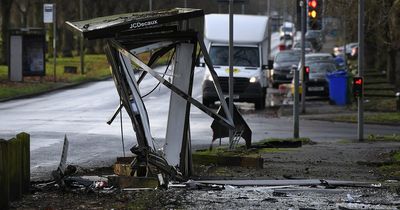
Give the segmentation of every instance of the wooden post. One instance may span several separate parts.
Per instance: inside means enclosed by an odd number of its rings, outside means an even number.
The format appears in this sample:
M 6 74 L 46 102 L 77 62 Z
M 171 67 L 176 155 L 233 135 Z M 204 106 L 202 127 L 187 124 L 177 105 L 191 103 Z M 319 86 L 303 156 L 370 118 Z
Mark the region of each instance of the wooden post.
M 8 140 L 9 147 L 8 151 L 9 161 L 8 159 L 9 166 L 9 183 L 10 197 L 10 201 L 14 201 L 19 199 L 22 198 L 21 177 L 21 145 L 19 140 L 15 138 Z
M 26 133 L 21 133 L 17 135 L 17 139 L 20 141 L 21 147 L 21 172 L 22 176 L 21 181 L 22 193 L 29 193 L 30 185 L 30 135 Z
M 9 207 L 9 185 L 8 156 L 8 141 L 4 140 L 5 139 L 0 139 L 0 209 L 8 209 Z

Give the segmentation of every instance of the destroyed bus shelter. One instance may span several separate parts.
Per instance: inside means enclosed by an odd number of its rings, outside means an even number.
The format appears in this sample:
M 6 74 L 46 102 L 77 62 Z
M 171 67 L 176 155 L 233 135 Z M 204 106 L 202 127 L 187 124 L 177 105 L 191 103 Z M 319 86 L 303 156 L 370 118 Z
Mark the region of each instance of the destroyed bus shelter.
M 204 16 L 203 11 L 198 9 L 177 8 L 169 10 L 124 14 L 97 18 L 89 20 L 66 23 L 75 31 L 80 32 L 83 37 L 90 40 L 97 39 L 105 39 L 107 43 L 105 50 L 112 70 L 112 76 L 121 100 L 120 106 L 109 122 L 110 124 L 123 106 L 131 120 L 138 144 L 130 150 L 137 156 L 131 165 L 133 171 L 143 176 L 147 174 L 149 165 L 155 166 L 159 170 L 168 178 L 175 179 L 184 179 L 191 175 L 192 168 L 189 117 L 191 104 L 195 106 L 213 118 L 215 122 L 224 126 L 226 130 L 235 128 L 248 129 L 245 133 L 251 133 L 247 125 L 239 125 L 237 120 L 233 121 L 222 93 L 216 72 L 215 72 L 201 35 L 193 30 L 180 30 L 184 20 L 187 24 L 189 19 Z M 158 154 L 153 146 L 153 139 L 151 135 L 148 114 L 140 92 L 139 85 L 148 73 L 171 91 L 166 136 L 163 155 Z M 192 93 L 195 63 L 199 56 L 197 49 L 198 45 L 210 72 L 221 103 L 218 113 L 206 107 L 192 97 Z M 156 61 L 171 50 L 175 52 L 172 81 L 168 81 L 151 67 Z M 152 52 L 148 63 L 144 63 L 137 55 L 148 51 Z M 141 74 L 135 74 L 132 63 L 139 68 Z M 250 145 L 251 138 L 246 138 L 246 145 Z M 214 134 L 214 136 L 222 137 L 224 136 Z M 245 124 L 244 119 L 240 122 Z

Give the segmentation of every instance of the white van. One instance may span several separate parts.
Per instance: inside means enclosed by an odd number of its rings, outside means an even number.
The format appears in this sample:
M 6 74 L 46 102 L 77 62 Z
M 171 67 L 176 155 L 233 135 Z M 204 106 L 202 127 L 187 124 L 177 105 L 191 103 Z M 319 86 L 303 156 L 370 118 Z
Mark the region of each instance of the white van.
M 266 91 L 268 86 L 265 70 L 271 65 L 270 41 L 269 20 L 267 16 L 238 15 L 234 15 L 234 70 L 233 74 L 234 78 L 234 91 L 233 100 L 237 101 L 254 103 L 256 109 L 261 109 L 265 108 Z M 224 94 L 228 96 L 229 90 L 228 82 L 229 78 L 229 15 L 225 14 L 210 14 L 205 16 L 204 31 L 204 37 L 208 52 L 211 58 L 213 66 L 218 76 L 221 87 Z M 218 99 L 211 77 L 208 70 L 206 71 L 202 86 L 203 96 L 203 103 L 206 107 L 215 103 Z

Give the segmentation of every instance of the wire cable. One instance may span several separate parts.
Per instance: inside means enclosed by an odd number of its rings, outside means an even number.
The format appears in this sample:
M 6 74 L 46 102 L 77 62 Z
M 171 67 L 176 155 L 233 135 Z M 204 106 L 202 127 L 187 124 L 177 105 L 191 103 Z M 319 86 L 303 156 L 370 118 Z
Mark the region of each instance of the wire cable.
M 162 77 L 164 78 L 172 61 L 172 59 L 175 54 L 176 49 L 174 47 L 174 50 L 170 58 L 169 59 L 168 64 L 164 72 Z M 160 84 L 162 82 L 158 82 L 158 84 L 150 91 L 144 95 L 143 94 L 142 99 L 146 97 L 155 91 Z

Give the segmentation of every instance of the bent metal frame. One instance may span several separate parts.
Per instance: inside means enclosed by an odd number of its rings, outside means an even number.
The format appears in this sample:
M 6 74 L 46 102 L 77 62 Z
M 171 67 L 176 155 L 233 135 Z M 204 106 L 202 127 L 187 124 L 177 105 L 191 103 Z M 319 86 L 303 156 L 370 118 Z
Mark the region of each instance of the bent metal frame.
M 164 174 L 165 178 L 180 180 L 186 180 L 192 173 L 191 146 L 189 118 L 191 104 L 195 106 L 213 118 L 217 122 L 229 129 L 235 129 L 235 124 L 229 112 L 227 104 L 223 97 L 222 91 L 202 37 L 199 33 L 189 29 L 178 30 L 184 26 L 183 20 L 188 24 L 189 19 L 205 16 L 201 9 L 175 8 L 176 9 L 157 11 L 116 15 L 75 22 L 65 22 L 75 31 L 80 32 L 83 37 L 89 39 L 105 39 L 107 44 L 105 48 L 108 60 L 111 66 L 111 73 L 121 100 L 120 106 L 108 123 L 112 122 L 123 106 L 131 119 L 136 136 L 138 145 L 131 148 L 131 152 L 137 156 L 131 165 L 133 171 L 145 176 L 149 170 L 149 166 L 153 165 Z M 171 90 L 166 137 L 163 156 L 157 153 L 153 145 L 148 114 L 139 89 L 140 83 L 148 73 L 160 82 L 159 83 Z M 198 58 L 197 49 L 198 45 L 210 72 L 221 103 L 222 115 L 208 108 L 192 97 L 192 93 L 195 63 Z M 168 81 L 151 67 L 156 61 L 171 50 L 175 50 L 175 55 L 172 82 Z M 153 52 L 147 64 L 138 58 L 136 55 L 148 51 Z M 132 63 L 140 68 L 140 74 L 134 74 Z

